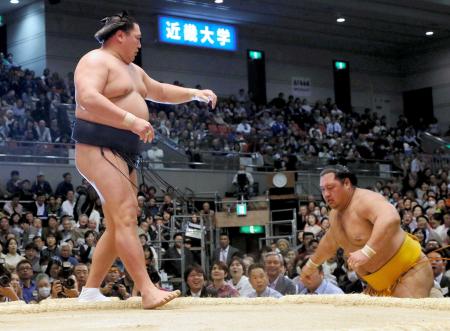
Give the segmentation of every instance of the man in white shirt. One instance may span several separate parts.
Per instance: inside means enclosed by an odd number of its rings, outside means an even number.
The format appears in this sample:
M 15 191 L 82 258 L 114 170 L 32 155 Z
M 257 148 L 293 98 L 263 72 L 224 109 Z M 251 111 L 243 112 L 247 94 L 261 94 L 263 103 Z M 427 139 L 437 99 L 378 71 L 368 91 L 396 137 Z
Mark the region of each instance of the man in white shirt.
M 150 149 L 146 152 L 146 156 L 149 161 L 151 162 L 150 165 L 152 168 L 159 169 L 164 168 L 164 163 L 162 163 L 164 156 L 164 151 L 157 146 L 156 142 L 153 142 L 152 145 L 151 149 Z
M 300 279 L 305 287 L 297 294 L 345 294 L 340 288 L 333 284 L 328 280 L 324 278 L 324 274 L 321 264 L 311 275 L 305 276 Z M 308 263 L 306 259 L 301 266 L 302 267 Z
M 66 199 L 62 204 L 61 209 L 62 207 L 62 214 L 64 215 L 68 215 L 73 217 L 73 213 L 75 204 L 74 193 L 73 191 L 69 190 L 66 195 Z
M 442 295 L 446 297 L 450 297 L 449 288 L 450 290 L 450 278 L 445 275 L 446 266 L 447 262 L 443 258 L 441 252 L 437 251 L 432 251 L 427 254 L 427 256 L 431 261 L 433 272 L 435 283 L 439 285 L 441 289 Z
M 263 266 L 259 264 L 253 264 L 249 267 L 248 274 L 250 283 L 254 290 L 254 291 L 246 296 L 250 298 L 263 297 L 268 297 L 281 298 L 283 295 L 279 292 L 269 286 L 269 279 L 265 271 Z
M 443 224 L 437 227 L 435 231 L 439 236 L 442 240 L 442 242 L 446 244 L 450 244 L 449 239 L 448 233 L 450 230 L 450 215 L 449 213 L 445 213 L 443 216 Z
M 50 129 L 46 126 L 46 122 L 44 120 L 40 120 L 36 129 L 38 136 L 38 141 L 42 142 L 46 142 L 51 143 L 52 141 L 51 132 L 50 134 Z
M 251 127 L 246 118 L 242 119 L 241 123 L 237 126 L 236 131 L 237 133 L 241 133 L 245 135 L 247 135 L 251 133 Z

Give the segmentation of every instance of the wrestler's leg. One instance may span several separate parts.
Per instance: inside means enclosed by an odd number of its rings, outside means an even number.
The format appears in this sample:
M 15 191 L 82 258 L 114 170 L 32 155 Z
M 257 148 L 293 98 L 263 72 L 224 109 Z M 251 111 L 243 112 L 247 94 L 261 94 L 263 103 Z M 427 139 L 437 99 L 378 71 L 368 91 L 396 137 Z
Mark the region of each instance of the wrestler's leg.
M 433 274 L 432 269 L 427 257 L 423 255 L 417 264 L 406 273 L 401 279 L 399 283 L 396 287 L 392 294 L 393 297 L 410 298 L 422 298 L 429 297 L 430 291 L 434 284 L 433 279 Z
M 117 256 L 114 240 L 115 240 L 115 231 L 114 226 L 111 220 L 111 215 L 105 203 L 102 208 L 105 216 L 106 225 L 106 229 L 99 240 L 94 251 L 92 262 L 86 285 L 89 288 L 99 288 L 107 273 Z
M 153 308 L 161 305 L 169 301 L 179 295 L 179 292 L 167 292 L 158 290 L 151 281 L 145 267 L 144 260 L 144 254 L 137 235 L 137 200 L 131 184 L 125 176 L 128 174 L 128 168 L 126 163 L 121 159 L 108 150 L 104 150 L 104 158 L 100 153 L 100 148 L 81 144 L 77 145 L 76 154 L 77 166 L 81 173 L 89 179 L 91 183 L 94 183 L 100 194 L 103 199 L 109 207 L 109 211 L 114 228 L 114 239 L 116 251 L 135 282 L 142 295 L 143 304 L 144 308 Z M 91 166 L 95 164 L 95 168 Z

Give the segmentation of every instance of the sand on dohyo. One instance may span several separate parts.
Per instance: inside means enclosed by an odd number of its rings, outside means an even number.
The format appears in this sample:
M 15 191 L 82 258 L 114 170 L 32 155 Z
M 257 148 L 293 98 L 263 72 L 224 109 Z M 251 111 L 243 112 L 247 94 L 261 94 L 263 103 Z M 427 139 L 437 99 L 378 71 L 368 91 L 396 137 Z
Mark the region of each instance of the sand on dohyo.
M 179 298 L 159 309 L 150 311 L 142 310 L 139 298 L 132 298 L 126 301 L 117 301 L 97 303 L 80 303 L 75 299 L 65 299 L 47 300 L 37 305 L 28 305 L 18 302 L 0 304 L 0 330 L 66 330 L 180 330 L 184 331 L 195 330 L 370 330 L 450 330 L 450 298 L 440 299 L 415 299 L 377 298 L 356 294 L 354 295 L 326 296 L 287 296 L 280 299 L 266 298 L 249 299 L 239 298 L 225 299 L 201 298 Z

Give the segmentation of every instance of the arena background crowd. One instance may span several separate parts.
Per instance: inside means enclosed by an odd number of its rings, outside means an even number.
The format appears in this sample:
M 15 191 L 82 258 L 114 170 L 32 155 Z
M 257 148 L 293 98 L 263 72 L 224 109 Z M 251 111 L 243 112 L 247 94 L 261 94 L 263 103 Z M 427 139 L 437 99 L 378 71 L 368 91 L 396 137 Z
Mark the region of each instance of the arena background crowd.
M 391 164 L 394 175 L 389 179 L 378 181 L 371 189 L 381 194 L 396 207 L 400 215 L 402 228 L 418 238 L 425 252 L 432 258 L 437 295 L 449 296 L 450 274 L 445 258 L 449 258 L 450 228 L 450 175 L 447 168 L 434 169 L 421 149 L 418 136 L 426 130 L 434 135 L 450 135 L 448 131 L 440 133 L 437 120 L 412 126 L 402 114 L 393 128 L 389 126 L 385 118 L 368 108 L 362 113 L 344 113 L 330 99 L 313 102 L 280 94 L 266 105 L 256 105 L 243 88 L 236 95 L 222 98 L 214 111 L 196 102 L 176 106 L 149 104 L 152 124 L 161 136 L 165 136 L 174 146 L 188 155 L 193 162 L 202 162 L 202 150 L 224 158 L 233 153 L 253 153 L 259 170 L 296 170 L 313 159 L 350 164 L 361 159 L 383 160 Z M 198 244 L 198 238 L 185 235 L 186 229 L 179 226 L 174 245 L 155 245 L 158 229 L 167 228 L 176 206 L 170 195 L 143 184 L 139 192 L 138 232 L 145 254 L 147 267 L 153 281 L 164 288 L 180 285 L 167 283 L 167 277 L 184 277 L 188 289 L 185 295 L 224 297 L 245 296 L 249 297 L 266 296 L 278 297 L 291 294 L 329 294 L 362 292 L 365 284 L 347 267 L 342 251 L 322 266 L 311 284 L 302 284 L 298 275 L 300 269 L 317 247 L 319 240 L 329 227 L 328 210 L 324 203 L 313 196 L 300 202 L 298 216 L 298 237 L 295 247 L 283 238 L 259 251 L 244 252 L 232 246 L 233 239 L 223 232 L 215 251 L 209 253 L 211 267 L 207 270 L 202 266 L 198 251 L 190 249 Z M 85 180 L 78 186 L 73 186 L 71 173 L 64 174 L 62 182 L 51 185 L 42 173 L 36 173 L 36 178 L 22 178 L 19 171 L 12 171 L 9 178 L 1 178 L 0 229 L 0 301 L 20 299 L 32 304 L 48 298 L 76 297 L 85 283 L 96 242 L 104 230 L 104 221 L 100 201 L 94 189 Z M 64 78 L 46 68 L 41 76 L 15 64 L 12 54 L 2 55 L 0 66 L 0 144 L 21 141 L 51 143 L 70 143 L 70 127 L 68 114 L 60 111 L 59 105 L 74 105 L 74 90 L 73 73 Z M 138 294 L 122 263 L 118 259 L 102 283 L 102 293 L 124 299 Z M 192 210 L 192 223 L 198 223 L 201 218 L 208 223 L 214 212 L 206 201 L 200 211 Z M 176 258 L 185 253 L 186 271 L 182 276 L 180 261 L 158 261 L 157 257 Z

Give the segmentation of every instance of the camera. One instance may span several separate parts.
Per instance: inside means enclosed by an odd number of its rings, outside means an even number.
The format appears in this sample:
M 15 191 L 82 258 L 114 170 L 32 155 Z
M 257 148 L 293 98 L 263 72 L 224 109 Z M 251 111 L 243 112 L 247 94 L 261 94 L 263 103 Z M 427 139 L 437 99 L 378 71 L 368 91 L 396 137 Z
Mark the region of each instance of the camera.
M 0 277 L 0 287 L 8 287 L 10 283 L 10 279 L 7 275 L 3 275 L 1 276 Z
M 74 289 L 75 285 L 75 280 L 71 277 L 73 273 L 73 267 L 71 263 L 69 262 L 63 262 L 62 264 L 62 268 L 58 276 L 60 279 L 62 286 L 68 289 Z
M 119 287 L 117 282 L 115 282 L 112 286 L 112 290 L 116 292 L 119 290 Z
M 0 261 L 0 287 L 5 287 L 9 286 L 10 282 L 9 272 L 6 269 L 4 265 L 5 265 L 5 259 L 1 258 Z

